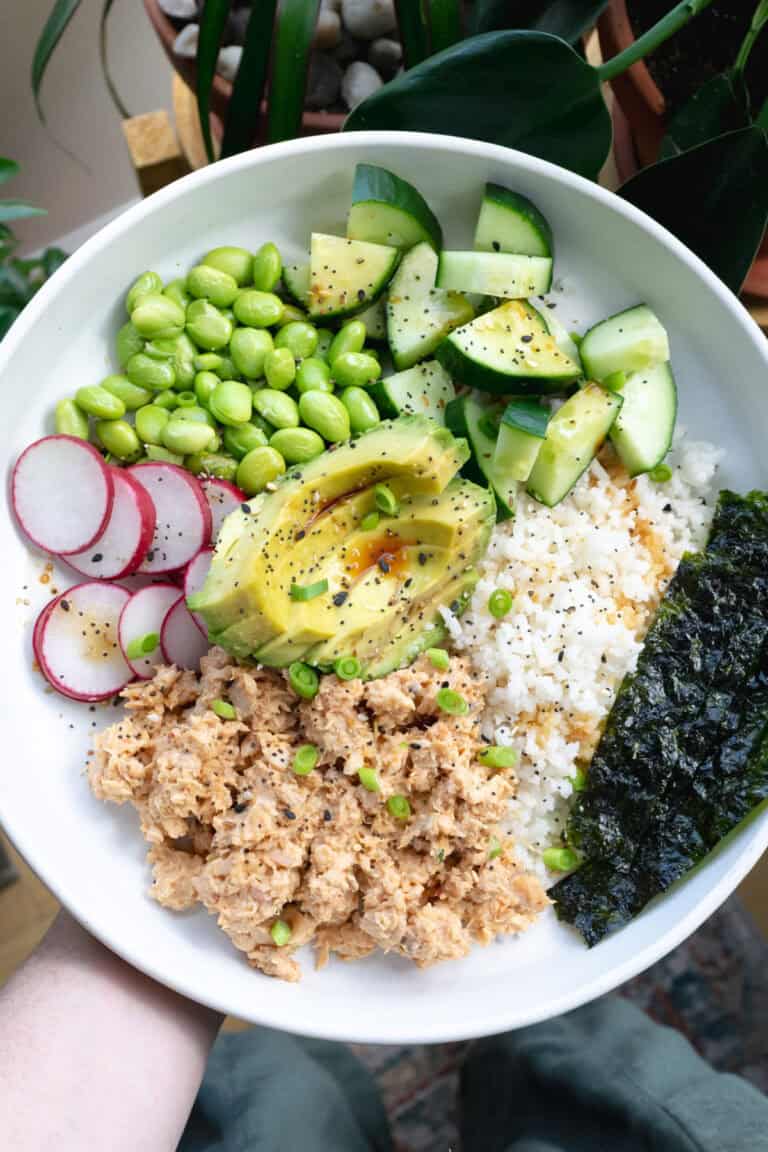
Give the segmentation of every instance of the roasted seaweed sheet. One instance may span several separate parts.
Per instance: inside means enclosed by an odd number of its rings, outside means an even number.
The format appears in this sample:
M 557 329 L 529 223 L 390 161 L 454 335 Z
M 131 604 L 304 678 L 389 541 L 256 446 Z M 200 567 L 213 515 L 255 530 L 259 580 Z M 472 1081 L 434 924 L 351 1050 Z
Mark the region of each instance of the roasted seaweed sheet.
M 670 584 L 647 638 L 635 672 L 624 680 L 590 767 L 587 787 L 580 795 L 569 818 L 568 837 L 586 858 L 580 868 L 556 884 L 551 891 L 559 918 L 575 925 L 590 946 L 630 920 L 651 900 L 697 864 L 768 795 L 768 494 L 755 492 L 743 497 L 724 490 L 720 496 L 708 545 L 702 553 L 685 556 Z

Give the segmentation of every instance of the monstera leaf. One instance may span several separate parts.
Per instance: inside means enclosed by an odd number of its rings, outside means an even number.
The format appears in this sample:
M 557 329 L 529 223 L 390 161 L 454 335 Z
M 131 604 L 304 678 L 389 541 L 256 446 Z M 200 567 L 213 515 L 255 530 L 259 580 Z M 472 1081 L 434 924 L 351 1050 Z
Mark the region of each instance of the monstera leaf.
M 479 33 L 507 29 L 524 29 L 540 31 L 556 35 L 572 44 L 576 43 L 594 24 L 607 5 L 607 0 L 476 0 L 473 31 Z

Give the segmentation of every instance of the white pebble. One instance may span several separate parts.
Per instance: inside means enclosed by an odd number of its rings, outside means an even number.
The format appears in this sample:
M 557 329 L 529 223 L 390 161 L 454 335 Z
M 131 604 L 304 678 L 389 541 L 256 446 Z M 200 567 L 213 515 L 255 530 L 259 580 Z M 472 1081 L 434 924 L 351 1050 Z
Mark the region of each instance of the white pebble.
M 314 42 L 317 48 L 324 51 L 332 49 L 339 43 L 341 36 L 341 21 L 338 13 L 329 8 L 320 8 Z
M 373 67 L 363 61 L 356 61 L 349 66 L 344 75 L 342 83 L 342 95 L 345 103 L 350 111 L 382 86 L 382 79 Z
M 175 40 L 173 46 L 173 50 L 176 55 L 183 58 L 196 58 L 199 35 L 199 25 L 196 23 L 190 23 L 181 30 Z
M 198 14 L 198 6 L 196 0 L 158 0 L 159 6 L 164 13 L 172 19 L 195 20 Z
M 396 27 L 396 17 L 393 0 L 342 0 L 342 19 L 345 26 L 353 36 L 366 40 L 373 40 L 394 31 Z
M 237 74 L 240 64 L 243 52 L 242 46 L 236 45 L 230 45 L 220 49 L 217 60 L 217 72 L 226 80 L 233 82 Z
M 321 0 L 321 9 L 328 9 L 340 14 L 341 8 L 342 0 Z

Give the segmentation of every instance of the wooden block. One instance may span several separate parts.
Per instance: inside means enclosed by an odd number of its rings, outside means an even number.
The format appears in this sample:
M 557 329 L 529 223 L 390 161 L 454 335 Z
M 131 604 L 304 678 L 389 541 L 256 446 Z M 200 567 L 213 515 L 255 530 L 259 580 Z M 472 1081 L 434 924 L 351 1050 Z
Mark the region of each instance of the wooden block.
M 123 130 L 142 193 L 146 197 L 189 172 L 189 165 L 180 148 L 168 114 L 165 109 L 127 119 L 123 123 Z

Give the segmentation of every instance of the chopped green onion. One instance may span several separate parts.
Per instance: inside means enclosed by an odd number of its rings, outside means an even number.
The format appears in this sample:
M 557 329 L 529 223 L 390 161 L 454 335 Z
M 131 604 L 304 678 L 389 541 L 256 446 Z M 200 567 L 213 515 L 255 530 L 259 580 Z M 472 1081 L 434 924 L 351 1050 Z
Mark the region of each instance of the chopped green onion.
M 158 633 L 149 633 L 143 636 L 135 638 L 127 644 L 126 653 L 129 660 L 138 660 L 147 655 L 152 653 L 157 649 L 160 639 Z
M 574 792 L 581 792 L 586 788 L 587 780 L 587 774 L 581 767 L 577 767 L 573 777 L 571 779 L 572 787 Z
M 380 520 L 380 515 L 378 511 L 372 511 L 363 517 L 360 523 L 361 530 L 366 532 L 374 530 L 378 527 Z
M 308 665 L 297 661 L 289 665 L 289 683 L 296 694 L 305 699 L 311 699 L 315 697 L 319 688 L 319 679 L 316 671 Z
M 574 869 L 578 863 L 578 858 L 575 852 L 569 848 L 561 848 L 553 847 L 545 850 L 542 855 L 543 862 L 548 869 L 558 872 L 565 872 Z
M 211 703 L 211 708 L 216 715 L 223 719 L 236 719 L 237 715 L 235 708 L 231 703 L 222 699 L 216 699 Z
M 380 791 L 380 783 L 375 769 L 364 765 L 358 772 L 359 781 L 364 788 L 371 792 L 376 792 Z
M 411 806 L 406 796 L 397 794 L 389 797 L 387 801 L 387 808 L 391 816 L 398 820 L 407 821 L 410 817 L 412 813 Z
M 494 836 L 489 840 L 488 859 L 491 860 L 498 858 L 501 854 L 503 849 L 501 843 L 498 838 Z
M 319 751 L 318 747 L 312 744 L 304 744 L 299 747 L 295 754 L 293 764 L 293 771 L 296 775 L 303 776 L 309 775 L 315 769 L 319 756 Z
M 601 381 L 603 387 L 611 391 L 619 391 L 624 387 L 627 378 L 625 372 L 619 370 L 608 375 L 605 379 Z
M 290 587 L 290 596 L 292 600 L 302 602 L 311 600 L 328 591 L 329 584 L 327 579 L 323 579 L 312 584 L 303 586 L 294 583 Z
M 578 349 L 583 341 L 583 336 L 575 331 L 571 331 L 569 334 L 571 340 Z
M 519 757 L 517 751 L 513 748 L 509 746 L 489 746 L 482 751 L 478 756 L 479 762 L 486 766 L 498 769 L 512 768 L 518 761 Z
M 661 463 L 648 472 L 648 476 L 651 481 L 655 483 L 664 483 L 670 480 L 673 474 L 671 469 L 667 464 Z
M 496 589 L 490 596 L 488 602 L 488 609 L 492 616 L 497 619 L 501 619 L 509 613 L 513 605 L 513 598 L 510 592 L 504 589 Z
M 274 944 L 278 947 L 283 947 L 288 944 L 292 936 L 292 930 L 288 923 L 281 919 L 277 919 L 270 928 L 270 934 Z
M 444 649 L 436 647 L 426 649 L 426 654 L 433 667 L 439 670 L 446 670 L 449 668 L 450 660 L 448 652 Z
M 352 656 L 338 658 L 334 665 L 334 670 L 338 678 L 345 681 L 359 678 L 361 671 L 361 665 L 359 660 Z
M 399 504 L 397 498 L 388 485 L 382 484 L 377 484 L 374 489 L 374 496 L 377 508 L 386 515 L 395 516 L 399 511 Z
M 440 848 L 437 853 L 436 856 L 439 863 L 443 863 L 445 859 L 445 850 L 442 848 Z
M 469 705 L 467 701 L 460 693 L 448 688 L 442 688 L 437 692 L 436 699 L 439 708 L 448 714 L 455 716 L 466 715 L 469 711 Z

